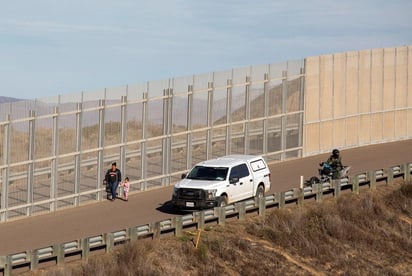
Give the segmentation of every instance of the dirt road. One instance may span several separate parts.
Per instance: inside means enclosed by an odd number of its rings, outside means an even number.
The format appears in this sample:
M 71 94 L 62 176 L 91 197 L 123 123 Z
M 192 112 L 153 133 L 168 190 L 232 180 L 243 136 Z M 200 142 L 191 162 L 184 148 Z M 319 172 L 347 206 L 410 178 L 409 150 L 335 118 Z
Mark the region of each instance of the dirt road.
M 172 186 L 132 195 L 127 202 L 117 200 L 113 202 L 108 201 L 27 218 L 0 224 L 0 256 L 48 246 L 60 243 L 67 242 L 80 238 L 120 230 L 124 228 L 141 225 L 166 219 L 175 215 L 166 203 L 171 198 Z M 344 164 L 352 166 L 351 174 L 356 174 L 372 169 L 379 169 L 394 165 L 412 162 L 412 139 L 405 141 L 376 145 L 341 151 Z M 316 156 L 280 163 L 270 164 L 272 179 L 272 185 L 271 192 L 280 192 L 299 186 L 300 176 L 303 175 L 305 179 L 317 174 L 318 163 L 325 160 L 329 154 Z

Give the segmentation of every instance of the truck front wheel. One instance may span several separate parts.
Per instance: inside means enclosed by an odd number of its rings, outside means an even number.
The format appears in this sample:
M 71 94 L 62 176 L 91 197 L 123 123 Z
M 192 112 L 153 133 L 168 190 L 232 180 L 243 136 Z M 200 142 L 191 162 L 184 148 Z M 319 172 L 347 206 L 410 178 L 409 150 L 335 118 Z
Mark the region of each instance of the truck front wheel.
M 219 204 L 218 206 L 221 207 L 225 207 L 227 204 L 227 196 L 225 195 L 223 195 L 220 197 Z

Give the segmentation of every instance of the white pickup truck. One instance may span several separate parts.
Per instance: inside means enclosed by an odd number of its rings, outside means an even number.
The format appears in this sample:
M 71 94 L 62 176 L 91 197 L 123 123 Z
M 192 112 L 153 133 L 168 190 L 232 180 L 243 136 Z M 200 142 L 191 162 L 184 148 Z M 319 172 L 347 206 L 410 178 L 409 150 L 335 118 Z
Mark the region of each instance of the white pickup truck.
M 198 163 L 187 175 L 183 174 L 182 179 L 175 185 L 172 197 L 172 203 L 174 208 L 179 209 L 201 209 L 221 206 L 242 200 L 254 197 L 263 197 L 265 193 L 270 190 L 270 171 L 264 159 L 260 156 L 244 155 L 231 155 Z

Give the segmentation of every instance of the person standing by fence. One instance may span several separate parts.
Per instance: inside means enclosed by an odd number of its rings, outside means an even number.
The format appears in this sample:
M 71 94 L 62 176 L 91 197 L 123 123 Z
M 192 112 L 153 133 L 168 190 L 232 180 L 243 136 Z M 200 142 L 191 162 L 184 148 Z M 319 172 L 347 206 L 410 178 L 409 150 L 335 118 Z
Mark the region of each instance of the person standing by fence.
M 125 202 L 126 201 L 128 201 L 128 196 L 130 187 L 129 178 L 127 177 L 125 177 L 124 181 L 121 185 L 123 189 L 123 194 Z
M 119 183 L 121 180 L 121 173 L 119 169 L 117 168 L 116 163 L 115 161 L 112 165 L 111 169 L 110 169 L 106 172 L 105 179 L 105 184 L 109 186 L 111 193 L 111 201 L 113 201 L 116 199 L 117 195 L 117 190 Z

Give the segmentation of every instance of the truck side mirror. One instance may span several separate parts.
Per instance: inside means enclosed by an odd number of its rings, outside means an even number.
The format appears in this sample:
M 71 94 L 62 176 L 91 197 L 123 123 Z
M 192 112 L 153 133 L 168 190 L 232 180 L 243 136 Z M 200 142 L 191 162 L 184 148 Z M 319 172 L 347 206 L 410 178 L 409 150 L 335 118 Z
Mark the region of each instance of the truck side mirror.
M 229 181 L 230 184 L 235 184 L 239 182 L 239 178 L 237 177 L 232 177 L 234 178 L 230 178 Z
M 185 179 L 186 178 L 186 174 L 183 173 L 181 176 L 181 179 Z

